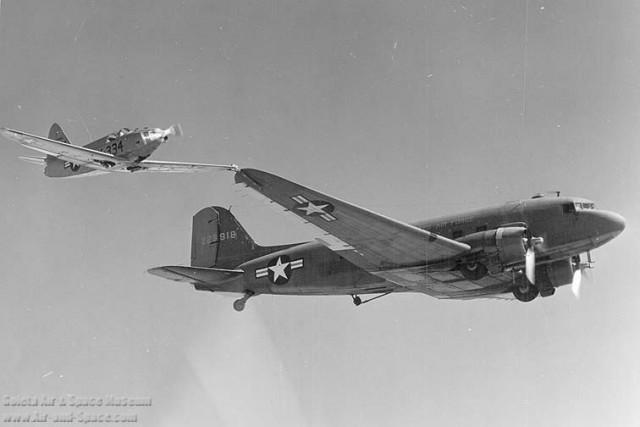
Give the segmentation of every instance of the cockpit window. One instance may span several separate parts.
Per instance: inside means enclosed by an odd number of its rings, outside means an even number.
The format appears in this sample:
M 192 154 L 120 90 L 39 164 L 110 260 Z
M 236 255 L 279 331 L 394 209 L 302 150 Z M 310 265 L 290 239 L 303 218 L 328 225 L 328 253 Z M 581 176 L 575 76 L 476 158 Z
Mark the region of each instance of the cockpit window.
M 595 203 L 588 202 L 584 202 L 580 203 L 581 202 L 576 202 L 575 205 L 576 205 L 576 209 L 580 210 L 581 209 L 595 209 Z
M 596 209 L 595 204 L 596 203 L 588 202 L 575 202 L 573 203 L 566 203 L 562 205 L 563 207 L 563 212 L 566 213 L 572 213 L 581 210 L 591 210 Z

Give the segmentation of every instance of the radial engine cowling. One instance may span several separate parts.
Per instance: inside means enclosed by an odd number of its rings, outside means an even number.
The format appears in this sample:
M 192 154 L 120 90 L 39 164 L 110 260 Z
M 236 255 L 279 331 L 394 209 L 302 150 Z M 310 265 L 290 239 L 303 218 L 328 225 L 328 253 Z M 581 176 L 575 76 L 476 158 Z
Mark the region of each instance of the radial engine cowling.
M 507 267 L 519 264 L 523 264 L 525 260 L 526 248 L 525 243 L 528 232 L 525 227 L 515 226 L 511 227 L 504 227 L 471 234 L 457 240 L 470 245 L 475 255 L 476 261 L 485 265 L 492 272 L 499 272 Z
M 566 259 L 560 260 L 545 264 L 539 265 L 536 268 L 536 286 L 540 289 L 550 289 L 565 285 L 571 284 L 573 281 L 573 277 L 575 269 L 570 257 Z

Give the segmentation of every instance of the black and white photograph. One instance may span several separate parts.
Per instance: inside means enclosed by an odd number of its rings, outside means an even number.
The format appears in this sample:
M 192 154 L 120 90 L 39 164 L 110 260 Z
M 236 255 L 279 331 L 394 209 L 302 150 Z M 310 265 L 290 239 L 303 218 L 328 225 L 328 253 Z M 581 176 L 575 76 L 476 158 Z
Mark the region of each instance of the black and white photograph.
M 354 0 L 0 0 L 0 269 L 0 389 L 2 426 L 63 425 L 332 427 L 439 426 L 586 426 L 640 426 L 640 290 L 636 268 L 640 227 L 640 3 L 635 1 L 519 0 L 370 1 Z

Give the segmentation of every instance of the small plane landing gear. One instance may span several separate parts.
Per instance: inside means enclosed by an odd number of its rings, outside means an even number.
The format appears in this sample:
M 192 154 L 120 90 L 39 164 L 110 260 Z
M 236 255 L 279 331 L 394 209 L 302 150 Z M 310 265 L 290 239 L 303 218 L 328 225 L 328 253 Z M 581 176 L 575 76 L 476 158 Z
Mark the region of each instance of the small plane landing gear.
M 515 298 L 522 302 L 529 302 L 533 300 L 537 297 L 540 292 L 537 287 L 528 282 L 524 277 L 517 286 L 512 289 L 513 294 Z
M 247 300 L 253 296 L 254 296 L 254 292 L 250 291 L 245 291 L 245 296 L 233 302 L 233 307 L 235 311 L 240 312 L 244 310 Z
M 356 295 L 351 295 L 353 302 L 355 306 L 358 306 L 362 304 L 362 301 L 360 297 Z

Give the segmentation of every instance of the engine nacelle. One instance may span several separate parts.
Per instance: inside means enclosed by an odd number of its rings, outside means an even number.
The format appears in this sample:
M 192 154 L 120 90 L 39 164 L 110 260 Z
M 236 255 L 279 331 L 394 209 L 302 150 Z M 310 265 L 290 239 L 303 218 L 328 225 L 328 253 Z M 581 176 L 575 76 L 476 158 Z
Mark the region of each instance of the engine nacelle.
M 536 286 L 541 289 L 549 289 L 554 288 L 572 283 L 575 270 L 576 269 L 570 257 L 568 258 L 536 266 L 536 270 L 535 274 L 536 278 Z
M 496 229 L 478 232 L 462 237 L 458 241 L 468 244 L 476 255 L 474 261 L 484 264 L 492 272 L 499 272 L 504 270 L 504 268 L 525 263 L 526 247 L 525 243 L 528 232 L 525 227 L 515 226 L 511 227 L 503 227 Z

